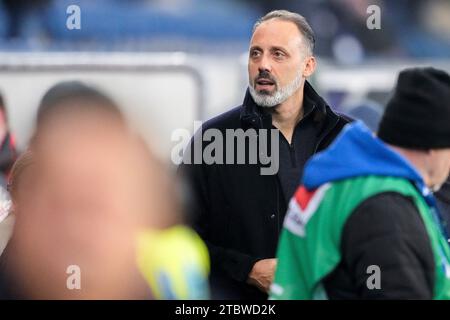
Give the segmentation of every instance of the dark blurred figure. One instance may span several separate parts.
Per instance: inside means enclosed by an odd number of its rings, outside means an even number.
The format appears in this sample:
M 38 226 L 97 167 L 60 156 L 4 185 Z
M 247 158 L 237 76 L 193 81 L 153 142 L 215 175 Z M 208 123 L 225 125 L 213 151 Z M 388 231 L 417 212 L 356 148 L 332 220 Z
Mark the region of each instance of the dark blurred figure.
M 9 23 L 6 35 L 8 39 L 13 39 L 18 38 L 22 35 L 24 22 L 26 21 L 30 14 L 41 11 L 42 9 L 46 7 L 50 4 L 51 0 L 3 0 L 3 5 L 6 11 L 9 18 Z
M 17 151 L 14 137 L 11 133 L 8 123 L 6 107 L 2 96 L 0 93 L 0 172 L 1 176 L 0 183 L 1 186 L 6 187 L 6 179 L 9 172 L 13 164 L 17 157 Z

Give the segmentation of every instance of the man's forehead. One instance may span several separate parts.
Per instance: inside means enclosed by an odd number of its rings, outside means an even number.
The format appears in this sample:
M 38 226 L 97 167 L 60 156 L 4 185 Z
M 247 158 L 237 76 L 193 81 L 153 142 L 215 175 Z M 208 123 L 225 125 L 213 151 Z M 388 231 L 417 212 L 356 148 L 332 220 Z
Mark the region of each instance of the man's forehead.
M 272 19 L 262 23 L 256 28 L 251 40 L 250 46 L 280 46 L 284 47 L 293 46 L 297 46 L 303 42 L 303 38 L 298 28 L 295 23 L 288 21 L 277 19 Z

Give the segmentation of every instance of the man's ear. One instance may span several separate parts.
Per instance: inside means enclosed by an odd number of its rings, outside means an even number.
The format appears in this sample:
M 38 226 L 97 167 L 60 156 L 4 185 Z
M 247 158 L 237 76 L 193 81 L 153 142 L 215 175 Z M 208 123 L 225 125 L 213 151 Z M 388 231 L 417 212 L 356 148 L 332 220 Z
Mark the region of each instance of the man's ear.
M 303 71 L 303 77 L 305 78 L 309 77 L 314 73 L 316 66 L 316 60 L 314 56 L 310 56 L 305 59 L 305 67 Z

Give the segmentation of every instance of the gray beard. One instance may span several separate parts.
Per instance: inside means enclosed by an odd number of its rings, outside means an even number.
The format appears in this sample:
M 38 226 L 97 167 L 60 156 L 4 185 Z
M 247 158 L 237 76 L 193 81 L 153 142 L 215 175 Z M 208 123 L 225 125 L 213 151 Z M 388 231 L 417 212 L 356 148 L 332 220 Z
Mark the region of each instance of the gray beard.
M 270 94 L 258 92 L 250 82 L 249 91 L 253 99 L 258 106 L 264 107 L 271 108 L 281 104 L 285 101 L 297 91 L 301 86 L 303 82 L 301 73 L 299 73 L 297 77 L 289 84 L 282 88 L 276 90 L 274 93 Z

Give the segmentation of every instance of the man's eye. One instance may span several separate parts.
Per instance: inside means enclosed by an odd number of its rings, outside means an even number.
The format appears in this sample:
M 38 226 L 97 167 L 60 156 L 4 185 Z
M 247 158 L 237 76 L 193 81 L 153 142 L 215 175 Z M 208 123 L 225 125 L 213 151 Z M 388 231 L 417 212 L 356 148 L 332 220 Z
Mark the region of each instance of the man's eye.
M 260 52 L 258 51 L 252 51 L 251 54 L 252 57 L 258 57 L 260 54 Z
M 284 57 L 284 53 L 280 51 L 277 51 L 274 53 L 275 57 L 279 58 Z

